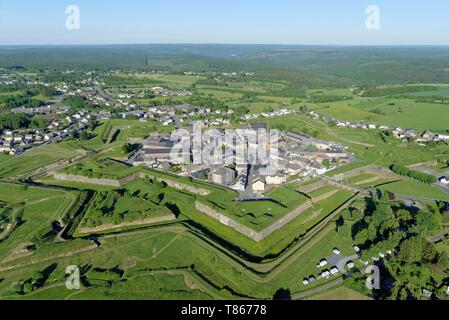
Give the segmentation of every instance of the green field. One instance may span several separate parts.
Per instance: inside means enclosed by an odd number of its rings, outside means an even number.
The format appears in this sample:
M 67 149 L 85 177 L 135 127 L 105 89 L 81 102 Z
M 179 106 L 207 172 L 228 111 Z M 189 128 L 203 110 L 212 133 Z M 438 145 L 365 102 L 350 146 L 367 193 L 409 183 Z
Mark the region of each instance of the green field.
M 428 96 L 436 96 L 449 97 L 449 88 L 440 88 L 434 91 L 425 92 L 421 92 L 413 93 L 414 96 L 419 96 L 423 97 Z
M 59 161 L 68 159 L 77 155 L 74 149 L 64 143 L 60 144 L 53 144 L 41 147 L 24 154 L 17 157 L 4 157 L 0 159 L 0 178 L 10 177 L 25 174 L 48 165 Z
M 0 183 L 1 192 L 0 193 L 0 201 L 10 204 L 17 210 L 21 211 L 22 218 L 19 220 L 23 221 L 15 228 L 9 237 L 0 244 L 0 261 L 14 255 L 13 249 L 17 249 L 18 245 L 25 245 L 29 243 L 38 243 L 47 241 L 43 236 L 52 231 L 52 222 L 57 221 L 63 221 L 68 209 L 78 200 L 79 192 L 73 191 L 63 191 L 12 184 Z
M 317 295 L 311 298 L 311 300 L 319 300 L 323 301 L 328 300 L 336 300 L 345 301 L 358 300 L 356 301 L 365 300 L 370 300 L 366 296 L 351 289 L 343 287 L 336 289 L 326 293 Z
M 379 189 L 403 195 L 421 197 L 433 199 L 438 200 L 449 200 L 449 195 L 437 187 L 428 185 L 411 179 L 403 179 L 401 181 L 383 185 Z

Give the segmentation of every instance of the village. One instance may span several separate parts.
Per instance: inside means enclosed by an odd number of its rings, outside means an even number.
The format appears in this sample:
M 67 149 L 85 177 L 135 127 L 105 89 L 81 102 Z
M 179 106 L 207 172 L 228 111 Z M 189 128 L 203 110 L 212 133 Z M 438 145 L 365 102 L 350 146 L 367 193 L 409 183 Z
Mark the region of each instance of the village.
M 237 135 L 236 139 L 243 142 L 235 147 L 231 146 L 230 157 L 234 160 L 225 162 L 226 164 L 195 163 L 191 161 L 194 152 L 192 147 L 186 152 L 174 155 L 174 148 L 178 141 L 169 135 L 154 134 L 145 140 L 141 148 L 131 155 L 128 161 L 131 165 L 148 167 L 175 173 L 182 176 L 190 177 L 233 189 L 239 192 L 242 198 L 259 198 L 266 191 L 290 181 L 297 180 L 323 175 L 328 171 L 344 164 L 351 163 L 355 158 L 341 145 L 331 142 L 322 141 L 301 133 L 282 131 L 276 143 L 278 151 L 275 155 L 270 155 L 270 160 L 276 160 L 265 164 L 246 162 L 238 158 L 237 154 L 248 154 L 249 148 L 257 148 L 258 144 L 251 146 L 244 136 Z M 255 123 L 250 125 L 242 126 L 239 129 L 260 130 L 267 130 L 266 123 Z M 202 141 L 202 149 L 208 149 L 208 141 Z M 224 148 L 223 153 L 229 155 L 229 150 Z M 220 132 L 225 133 L 224 128 Z M 241 147 L 245 150 L 237 150 Z

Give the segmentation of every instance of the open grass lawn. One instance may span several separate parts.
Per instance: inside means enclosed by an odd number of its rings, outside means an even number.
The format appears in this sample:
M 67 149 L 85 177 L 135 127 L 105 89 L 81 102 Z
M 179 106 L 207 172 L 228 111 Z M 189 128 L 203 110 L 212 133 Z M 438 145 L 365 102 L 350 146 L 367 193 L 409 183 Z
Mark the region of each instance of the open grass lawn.
M 314 296 L 309 300 L 339 300 L 341 301 L 346 300 L 344 301 L 351 300 L 369 300 L 369 297 L 366 296 L 358 292 L 348 288 L 344 287 L 340 287 L 332 291 Z
M 160 85 L 165 85 L 172 89 L 178 90 L 181 89 L 186 89 L 190 88 L 192 84 L 204 77 L 192 75 L 182 75 L 160 74 L 136 74 L 134 76 L 140 79 L 147 79 L 155 81 L 160 81 Z M 151 87 L 157 86 L 153 81 Z M 125 76 L 127 75 L 122 75 Z
M 171 211 L 165 207 L 164 201 L 166 194 L 171 192 L 171 188 L 166 188 L 162 183 L 154 182 L 147 180 L 135 180 L 125 186 L 126 190 L 123 194 L 116 190 L 111 190 L 104 192 L 97 193 L 90 205 L 79 227 L 86 227 L 91 228 L 106 225 L 116 226 L 125 222 L 129 223 L 149 218 L 155 218 L 172 215 Z
M 88 177 L 92 178 L 115 179 L 119 179 L 124 177 L 133 172 L 133 168 L 128 167 L 125 165 L 110 159 L 106 156 L 100 155 L 94 158 L 90 158 L 78 163 L 63 169 L 62 172 L 68 174 L 79 175 Z
M 17 246 L 26 244 L 32 242 L 33 238 L 43 230 L 51 231 L 51 223 L 62 219 L 69 209 L 76 202 L 79 193 L 75 191 L 64 191 L 2 183 L 0 183 L 0 201 L 13 205 L 17 209 L 23 209 L 23 223 L 16 228 L 9 237 L 2 242 L 0 246 L 0 261 L 6 257 Z
M 224 287 L 228 287 L 236 292 L 256 298 L 270 299 L 280 287 L 288 288 L 293 292 L 308 290 L 302 284 L 302 278 L 317 273 L 316 262 L 330 254 L 333 247 L 338 246 L 346 256 L 352 254 L 352 244 L 348 236 L 350 232 L 350 221 L 347 226 L 337 233 L 331 223 L 327 229 L 318 235 L 279 269 L 267 278 L 256 276 L 204 241 L 178 227 L 159 228 L 102 238 L 102 248 L 79 251 L 88 246 L 85 240 L 62 243 L 58 247 L 52 246 L 39 248 L 31 257 L 24 257 L 5 265 L 13 268 L 2 273 L 4 281 L 0 283 L 0 288 L 10 288 L 15 281 L 25 279 L 35 271 L 42 270 L 56 261 L 57 267 L 47 281 L 47 286 L 29 295 L 19 297 L 23 299 L 63 299 L 68 297 L 72 299 L 106 299 L 120 297 L 126 299 L 174 299 L 237 298 Z M 66 266 L 72 264 L 83 265 L 88 263 L 95 267 L 108 268 L 118 267 L 123 270 L 128 281 L 116 283 L 109 287 L 83 289 L 76 293 L 66 290 L 61 280 Z M 8 290 L 0 290 L 0 297 L 18 297 Z
M 373 174 L 367 173 L 369 174 L 363 174 L 353 177 L 349 179 L 347 179 L 347 182 L 351 184 L 359 184 L 359 183 L 369 179 L 372 179 L 378 177 L 374 174 Z
M 301 205 L 306 202 L 307 198 L 294 190 L 291 185 L 284 185 L 268 192 L 264 195 L 275 200 L 273 201 L 232 202 L 236 195 L 232 192 L 221 195 L 215 193 L 203 198 L 206 204 L 213 207 L 216 210 L 249 227 L 254 230 L 261 231 Z
M 353 163 L 345 165 L 344 165 L 340 167 L 326 173 L 326 176 L 333 177 L 346 172 L 352 171 L 352 170 L 364 167 L 367 165 L 365 162 L 358 161 Z
M 381 138 L 378 130 L 367 130 L 333 129 L 336 135 L 334 140 L 348 146 L 349 150 L 355 154 L 357 160 L 366 164 L 375 164 L 388 167 L 394 164 L 399 164 L 408 165 L 430 161 L 434 159 L 438 155 L 444 156 L 445 152 L 449 150 L 447 146 L 443 146 L 430 150 L 415 143 L 402 144 L 399 140 L 389 137 L 385 143 Z M 363 143 L 364 145 L 356 144 Z
M 199 93 L 202 93 L 207 95 L 211 95 L 215 98 L 221 100 L 238 100 L 242 98 L 243 94 L 238 92 L 228 91 L 220 89 L 218 89 L 212 86 L 198 86 L 197 88 Z
M 129 141 L 129 139 L 144 139 L 152 132 L 171 132 L 172 126 L 163 127 L 157 122 L 152 121 L 144 122 L 136 120 L 113 119 L 111 120 L 102 121 L 100 126 L 99 126 L 93 131 L 94 136 L 92 139 L 84 141 L 71 141 L 70 144 L 74 146 L 78 146 L 96 151 L 100 151 L 104 149 L 108 149 L 114 146 L 121 146 Z M 113 142 L 112 140 L 112 136 L 118 132 Z
M 346 121 L 351 120 L 358 120 L 365 119 L 373 115 L 368 111 L 354 107 L 354 105 L 358 103 L 358 100 L 348 100 L 346 101 L 342 101 L 327 103 L 320 104 L 319 103 L 320 107 L 314 109 L 321 114 L 340 120 Z
M 1 153 L 0 154 L 0 164 L 5 161 L 9 160 L 10 159 L 14 157 L 7 154 Z
M 346 96 L 352 96 L 353 94 L 350 88 L 343 88 L 341 89 L 318 89 L 308 90 L 306 93 L 306 94 L 311 95 L 329 95 Z
M 423 92 L 416 92 L 411 95 L 423 97 L 428 96 L 436 96 L 449 97 L 449 88 L 445 87 L 444 87 L 437 89 L 438 90 Z
M 330 185 L 328 185 L 326 186 L 313 191 L 308 194 L 310 197 L 315 198 L 319 197 L 339 189 L 334 186 Z
M 431 130 L 439 132 L 443 132 L 448 129 L 449 109 L 449 105 L 425 103 L 416 103 L 404 109 L 404 112 L 395 112 L 376 118 L 376 122 L 380 124 L 381 123 L 393 126 L 398 126 L 406 128 L 412 128 L 416 130 Z
M 379 187 L 379 189 L 403 195 L 421 197 L 433 199 L 438 200 L 449 200 L 449 195 L 437 187 L 425 184 L 415 180 L 407 178 L 403 178 L 401 181 L 388 184 Z
M 258 101 L 260 102 L 251 102 L 247 103 L 243 102 L 234 102 L 228 103 L 229 106 L 234 108 L 236 107 L 243 106 L 247 107 L 250 111 L 250 113 L 257 113 L 270 112 L 275 109 L 283 106 L 278 103 L 272 102 Z
M 145 299 L 158 300 L 208 300 L 214 298 L 209 295 L 197 289 L 190 289 L 186 283 L 184 274 L 177 274 L 164 273 L 152 275 L 151 274 L 139 276 L 125 282 L 120 282 L 109 288 L 95 288 L 83 291 L 78 294 L 72 296 L 70 300 L 89 300 L 93 299 L 106 300 L 110 299 L 133 300 Z
M 387 125 L 395 127 L 412 128 L 418 130 L 430 130 L 444 132 L 447 128 L 447 120 L 449 117 L 449 105 L 426 103 L 415 103 L 413 100 L 401 99 L 371 98 L 362 100 L 358 99 L 328 103 L 320 103 L 318 107 L 314 107 L 313 109 L 324 115 L 332 117 L 339 120 L 350 121 L 364 120 L 381 125 Z M 384 114 L 374 113 L 379 111 Z M 449 89 L 439 89 L 442 90 L 449 90 Z
M 5 157 L 0 160 L 0 178 L 3 178 L 15 176 L 27 173 L 56 162 L 74 157 L 78 154 L 65 144 L 51 144 L 36 149 L 16 157 Z

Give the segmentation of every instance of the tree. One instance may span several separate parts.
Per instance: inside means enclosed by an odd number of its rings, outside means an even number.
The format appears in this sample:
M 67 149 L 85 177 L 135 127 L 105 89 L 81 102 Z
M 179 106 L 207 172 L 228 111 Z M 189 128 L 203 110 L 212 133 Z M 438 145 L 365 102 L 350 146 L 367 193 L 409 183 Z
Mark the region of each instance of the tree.
M 82 140 L 90 140 L 92 137 L 93 136 L 86 131 L 82 131 L 79 135 L 79 139 Z
M 421 210 L 416 214 L 415 219 L 415 224 L 413 228 L 414 230 L 415 231 L 425 236 L 433 235 L 439 231 L 441 223 L 441 218 L 439 214 L 427 212 L 428 211 L 423 211 Z
M 397 256 L 398 260 L 408 263 L 422 262 L 423 256 L 424 246 L 425 240 L 422 238 L 417 236 L 411 238 L 404 241 L 400 246 L 399 252 Z
M 90 119 L 88 125 L 89 130 L 94 131 L 100 124 L 98 120 L 94 119 Z
M 410 221 L 412 217 L 410 212 L 408 210 L 402 209 L 398 209 L 395 214 L 396 218 L 397 219 L 402 223 L 404 223 Z
M 277 290 L 273 297 L 273 300 L 290 300 L 292 299 L 291 292 L 289 289 L 282 288 L 278 290 Z
M 46 126 L 46 121 L 41 117 L 33 117 L 32 121 L 31 122 L 31 128 L 45 128 Z
M 364 229 L 357 233 L 354 239 L 356 243 L 356 244 L 361 245 L 365 244 L 368 240 L 368 229 Z
M 14 130 L 24 128 L 28 128 L 31 122 L 30 117 L 25 114 L 19 113 L 20 114 L 7 113 L 4 113 L 0 114 L 0 130 L 11 129 L 9 130 Z

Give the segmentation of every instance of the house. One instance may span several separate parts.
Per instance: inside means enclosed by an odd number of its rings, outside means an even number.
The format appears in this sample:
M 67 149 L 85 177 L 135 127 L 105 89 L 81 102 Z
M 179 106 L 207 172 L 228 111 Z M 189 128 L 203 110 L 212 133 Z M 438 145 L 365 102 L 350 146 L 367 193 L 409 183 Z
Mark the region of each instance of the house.
M 275 175 L 269 176 L 268 175 L 265 179 L 267 185 L 280 185 L 287 182 L 287 178 L 286 175 L 278 174 Z
M 315 161 L 309 166 L 313 169 L 312 170 L 316 172 L 316 174 L 321 175 L 325 174 L 327 172 L 327 168 L 322 164 L 316 161 Z
M 15 148 L 11 148 L 9 154 L 12 155 L 18 155 L 22 153 L 23 153 L 23 148 L 19 147 L 13 147 Z
M 261 192 L 265 191 L 266 185 L 266 184 L 262 179 L 258 178 L 256 178 L 252 184 L 252 190 L 256 192 Z
M 434 138 L 434 134 L 431 132 L 427 130 L 422 134 L 422 138 L 428 140 L 432 139 Z
M 406 129 L 405 131 L 405 135 L 406 137 L 415 138 L 417 135 L 415 130 L 413 129 Z
M 440 178 L 439 181 L 444 184 L 449 185 L 449 176 L 444 176 Z
M 329 262 L 325 259 L 323 259 L 319 262 L 319 266 L 322 267 L 326 266 L 328 263 Z
M 11 147 L 9 146 L 4 145 L 0 145 L 0 152 L 5 153 L 9 153 L 11 151 Z
M 449 140 L 449 135 L 445 134 L 438 134 L 437 138 L 440 140 Z

